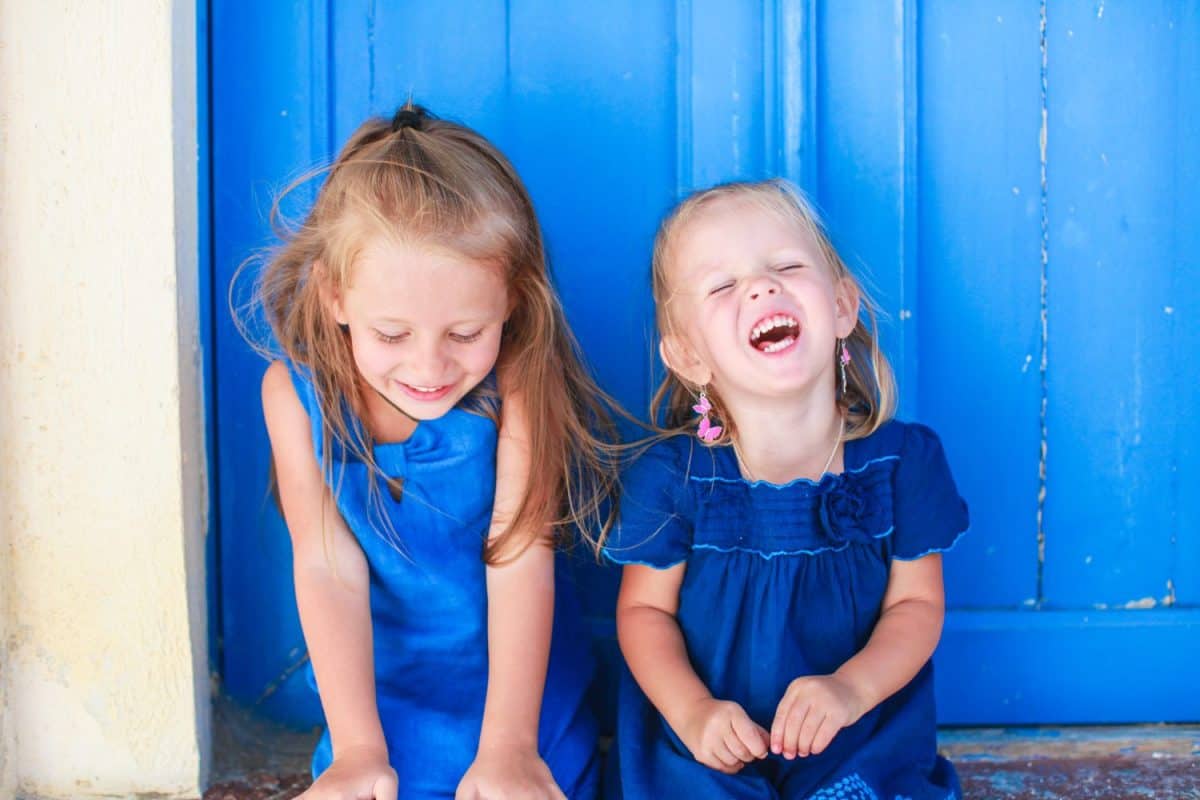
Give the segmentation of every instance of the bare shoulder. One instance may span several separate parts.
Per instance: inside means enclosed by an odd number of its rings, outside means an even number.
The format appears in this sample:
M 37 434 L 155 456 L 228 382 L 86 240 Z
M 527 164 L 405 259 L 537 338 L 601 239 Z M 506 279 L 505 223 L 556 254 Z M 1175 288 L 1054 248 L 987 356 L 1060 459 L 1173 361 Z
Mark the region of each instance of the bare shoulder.
M 290 400 L 299 406 L 299 400 L 292 382 L 286 363 L 281 360 L 276 360 L 271 363 L 264 373 L 261 390 L 264 410 L 272 409 Z
M 269 438 L 277 459 L 291 455 L 303 455 L 305 450 L 312 457 L 308 415 L 293 384 L 287 365 L 282 361 L 275 361 L 269 365 L 264 374 L 261 387 L 263 411 Z

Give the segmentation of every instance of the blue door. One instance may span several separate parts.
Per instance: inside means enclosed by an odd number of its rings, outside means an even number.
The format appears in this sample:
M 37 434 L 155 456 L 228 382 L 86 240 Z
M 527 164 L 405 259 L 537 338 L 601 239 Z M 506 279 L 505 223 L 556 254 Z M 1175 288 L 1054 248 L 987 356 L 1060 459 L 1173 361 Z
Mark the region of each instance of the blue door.
M 1200 697 L 1191 680 L 1200 642 L 1200 255 L 1200 8 L 1195 3 L 1015 2 L 620 0 L 598 4 L 519 0 L 289 2 L 213 0 L 203 11 L 210 18 L 213 392 L 208 405 L 216 452 L 213 621 L 222 683 L 233 697 L 296 724 L 319 713 L 300 676 L 306 653 L 294 610 L 287 531 L 267 495 L 269 455 L 257 390 L 263 367 L 235 332 L 224 300 L 234 268 L 271 240 L 266 218 L 273 194 L 304 169 L 327 160 L 366 114 L 387 114 L 409 97 L 478 128 L 510 155 L 535 196 L 566 311 L 602 384 L 633 411 L 643 413 L 655 379 L 647 261 L 656 221 L 684 192 L 726 179 L 785 175 L 803 186 L 823 209 L 842 253 L 868 275 L 885 310 L 884 341 L 898 371 L 903 414 L 939 430 L 972 513 L 972 531 L 946 559 L 949 613 L 937 660 L 940 720 L 951 724 L 1200 720 Z M 595 636 L 609 659 L 616 657 L 612 617 L 616 573 L 591 567 L 585 576 Z

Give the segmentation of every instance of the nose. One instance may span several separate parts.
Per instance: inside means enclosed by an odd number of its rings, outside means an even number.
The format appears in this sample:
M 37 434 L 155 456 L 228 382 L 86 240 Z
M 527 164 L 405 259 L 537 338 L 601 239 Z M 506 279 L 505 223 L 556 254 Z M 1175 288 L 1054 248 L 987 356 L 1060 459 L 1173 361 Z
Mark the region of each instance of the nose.
M 779 293 L 779 285 L 774 279 L 768 276 L 761 276 L 753 281 L 749 287 L 749 296 L 750 300 L 756 300 L 776 295 Z
M 424 385 L 436 385 L 445 374 L 446 359 L 442 342 L 438 339 L 428 339 L 419 347 L 411 364 L 414 376 L 420 379 Z

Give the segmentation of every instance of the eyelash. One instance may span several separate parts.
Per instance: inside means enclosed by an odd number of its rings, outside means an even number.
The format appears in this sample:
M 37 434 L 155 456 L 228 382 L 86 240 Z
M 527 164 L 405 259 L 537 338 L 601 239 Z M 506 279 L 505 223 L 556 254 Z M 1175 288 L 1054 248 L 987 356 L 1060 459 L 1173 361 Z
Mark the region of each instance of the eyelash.
M 376 330 L 375 334 L 380 341 L 389 344 L 393 344 L 398 342 L 405 338 L 408 334 L 404 333 L 395 335 L 388 335 Z
M 805 268 L 808 265 L 801 263 L 785 265 L 775 268 L 775 271 L 781 273 Z M 716 287 L 709 291 L 709 296 L 715 295 L 733 287 L 736 282 L 730 281 Z
M 482 334 L 482 330 L 471 334 L 464 335 L 456 334 L 450 334 L 450 338 L 457 343 L 466 344 L 472 343 L 478 340 Z M 385 334 L 379 331 L 374 331 L 379 340 L 387 344 L 395 344 L 406 338 L 408 334 L 404 333 L 393 336 Z

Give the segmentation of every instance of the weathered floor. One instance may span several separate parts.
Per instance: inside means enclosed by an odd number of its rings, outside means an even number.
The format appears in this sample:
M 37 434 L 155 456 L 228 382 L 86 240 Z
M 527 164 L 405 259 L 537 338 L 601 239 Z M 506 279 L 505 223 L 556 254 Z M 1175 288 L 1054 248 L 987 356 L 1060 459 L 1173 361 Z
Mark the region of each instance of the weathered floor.
M 967 800 L 1200 800 L 1200 726 L 1135 726 L 1103 728 L 947 729 L 940 736 L 942 752 L 954 762 L 962 778 Z M 215 765 L 213 781 L 203 800 L 287 800 L 300 794 L 308 784 L 307 762 L 316 734 L 280 730 L 222 702 L 215 711 Z

